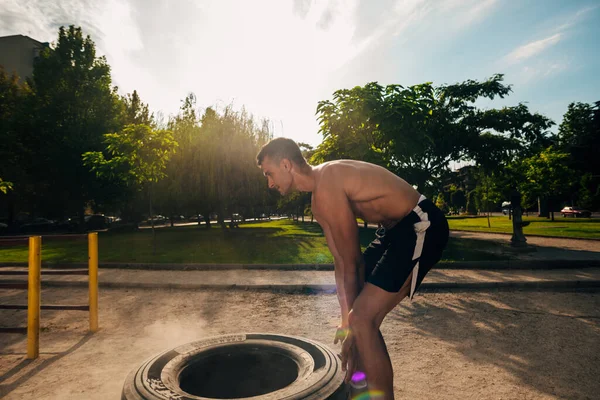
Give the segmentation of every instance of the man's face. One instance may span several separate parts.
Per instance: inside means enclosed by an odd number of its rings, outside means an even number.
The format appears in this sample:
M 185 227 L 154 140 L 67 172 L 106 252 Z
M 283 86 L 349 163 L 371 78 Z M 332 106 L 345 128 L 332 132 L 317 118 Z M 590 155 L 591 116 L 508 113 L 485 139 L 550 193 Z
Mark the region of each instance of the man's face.
M 283 159 L 279 162 L 272 161 L 269 156 L 265 156 L 261 165 L 261 169 L 264 175 L 267 179 L 269 188 L 278 190 L 281 195 L 285 195 L 291 191 L 293 180 L 291 172 L 291 163 L 288 159 Z

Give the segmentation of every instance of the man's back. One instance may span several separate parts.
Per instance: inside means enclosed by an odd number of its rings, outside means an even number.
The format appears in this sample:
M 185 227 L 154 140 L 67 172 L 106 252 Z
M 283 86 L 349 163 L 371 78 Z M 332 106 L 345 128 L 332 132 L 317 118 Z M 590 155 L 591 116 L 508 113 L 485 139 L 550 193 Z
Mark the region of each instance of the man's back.
M 386 169 L 377 165 L 355 160 L 337 160 L 324 163 L 313 168 L 316 180 L 316 184 L 313 193 L 313 209 L 319 212 L 331 212 L 336 210 L 319 210 L 319 198 L 327 197 L 336 191 L 343 190 L 355 215 L 372 223 L 383 223 L 400 220 L 412 210 L 418 202 L 419 194 L 411 185 Z

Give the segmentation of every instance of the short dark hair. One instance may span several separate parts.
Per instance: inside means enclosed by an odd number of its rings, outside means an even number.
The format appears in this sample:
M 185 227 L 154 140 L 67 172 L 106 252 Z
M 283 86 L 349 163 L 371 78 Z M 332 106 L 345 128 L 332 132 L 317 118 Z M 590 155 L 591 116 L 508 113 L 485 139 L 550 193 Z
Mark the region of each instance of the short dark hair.
M 257 162 L 260 167 L 265 157 L 268 156 L 273 160 L 277 162 L 285 158 L 290 160 L 299 166 L 307 165 L 307 163 L 303 156 L 299 147 L 293 140 L 281 137 L 273 139 L 263 146 L 257 156 Z

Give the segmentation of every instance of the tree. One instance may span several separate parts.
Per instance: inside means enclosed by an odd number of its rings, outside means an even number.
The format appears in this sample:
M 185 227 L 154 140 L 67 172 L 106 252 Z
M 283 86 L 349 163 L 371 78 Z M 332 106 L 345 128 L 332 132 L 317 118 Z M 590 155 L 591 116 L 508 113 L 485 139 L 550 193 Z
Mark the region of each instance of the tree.
M 0 192 L 7 195 L 0 197 L 0 209 L 6 210 L 9 224 L 13 225 L 15 217 L 19 211 L 34 211 L 31 200 L 33 196 L 31 171 L 30 164 L 34 156 L 28 146 L 28 141 L 31 136 L 30 124 L 32 119 L 31 106 L 32 94 L 29 84 L 21 82 L 16 74 L 8 75 L 0 65 Z
M 3 181 L 1 177 L 0 180 L 0 192 L 7 194 L 8 191 L 13 189 L 12 183 L 11 182 Z
M 435 87 L 430 82 L 405 88 L 400 85 L 381 86 L 376 83 L 370 83 L 364 86 L 335 91 L 332 101 L 320 101 L 317 109 L 320 131 L 325 138 L 316 150 L 312 160 L 320 162 L 337 158 L 352 158 L 376 163 L 384 166 L 418 187 L 421 192 L 432 194 L 442 189 L 442 182 L 449 173 L 449 161 L 471 160 L 483 165 L 485 159 L 483 149 L 492 150 L 500 156 L 514 156 L 531 147 L 528 142 L 545 143 L 546 130 L 551 122 L 539 114 L 531 114 L 525 105 L 480 111 L 474 103 L 482 98 L 505 97 L 512 89 L 503 83 L 503 76 L 498 74 L 482 82 L 471 80 L 460 83 Z
M 149 217 L 151 221 L 154 239 L 154 222 L 152 206 L 152 184 L 164 177 L 166 164 L 178 145 L 170 131 L 164 130 L 153 130 L 147 125 L 132 125 L 125 126 L 121 132 L 104 134 L 107 157 L 101 152 L 87 152 L 82 155 L 84 164 L 99 176 L 119 179 L 125 184 L 141 190 L 146 189 L 149 202 Z
M 447 205 L 443 192 L 440 192 L 437 197 L 435 203 L 436 206 L 445 213 L 447 212 Z
M 477 215 L 478 208 L 477 207 L 477 199 L 476 201 L 477 191 L 473 190 L 468 192 L 467 198 L 466 209 L 466 213 L 469 215 Z
M 230 106 L 219 112 L 210 106 L 201 113 L 197 112 L 195 95 L 190 94 L 184 100 L 178 114 L 169 121 L 169 126 L 180 146 L 180 150 L 172 157 L 167 166 L 169 177 L 161 182 L 162 194 L 159 205 L 170 211 L 180 210 L 193 215 L 203 214 L 207 223 L 205 227 L 210 228 L 210 215 L 216 211 L 220 225 L 226 226 L 224 220 L 227 215 L 239 213 L 245 216 L 258 216 L 262 212 L 269 213 L 277 200 L 264 189 L 264 178 L 256 164 L 256 156 L 261 146 L 271 138 L 268 121 L 264 120 L 257 123 L 251 115 L 244 111 L 236 112 Z
M 555 206 L 554 201 L 563 194 L 569 192 L 570 187 L 574 184 L 573 177 L 577 175 L 566 165 L 569 155 L 556 150 L 551 146 L 538 154 L 523 160 L 523 166 L 525 179 L 522 183 L 521 188 L 521 192 L 547 198 L 551 201 L 551 205 Z M 551 208 L 552 221 L 554 219 L 554 208 Z
M 490 217 L 490 212 L 493 206 L 501 201 L 502 195 L 502 190 L 499 186 L 499 180 L 492 174 L 487 174 L 481 167 L 477 173 L 478 183 L 476 190 L 479 208 L 486 212 L 487 218 L 488 228 L 491 228 Z
M 317 108 L 317 113 L 320 126 L 319 132 L 323 135 L 323 141 L 314 151 L 311 158 L 311 162 L 316 164 L 335 159 L 358 159 L 381 165 L 387 165 L 384 155 L 380 152 L 381 146 L 379 142 L 378 118 L 383 104 L 383 87 L 375 83 L 370 83 L 362 87 L 356 87 L 352 89 L 342 89 L 333 93 L 333 102 L 328 100 L 319 102 Z
M 561 151 L 569 154 L 569 158 L 566 160 L 569 167 L 576 171 L 576 175 L 589 175 L 582 182 L 583 184 L 575 192 L 571 201 L 579 200 L 581 202 L 586 196 L 590 196 L 587 201 L 589 206 L 595 208 L 600 207 L 600 156 L 600 119 L 599 102 L 595 106 L 585 103 L 571 103 L 568 108 L 559 127 L 558 136 L 558 146 Z
M 125 125 L 132 124 L 154 126 L 154 117 L 149 111 L 148 104 L 143 103 L 136 90 L 134 90 L 132 94 L 128 94 L 122 98 L 123 110 L 123 124 Z
M 89 36 L 84 37 L 81 29 L 71 26 L 67 29 L 60 27 L 57 44 L 52 48 L 44 48 L 34 65 L 33 80 L 35 127 L 29 142 L 30 150 L 35 156 L 32 160 L 39 200 L 47 206 L 46 212 L 50 215 L 78 212 L 82 225 L 85 205 L 90 201 L 103 196 L 104 191 L 98 180 L 83 163 L 81 157 L 83 153 L 101 151 L 103 135 L 121 129 L 120 118 L 121 104 L 115 88 L 111 87 L 110 69 L 104 57 L 97 57 L 94 43 Z
M 143 205 L 147 199 L 143 196 L 143 192 L 133 186 L 125 184 L 122 180 L 118 179 L 109 180 L 107 176 L 103 176 L 101 180 L 102 184 L 102 196 L 97 196 L 94 200 L 94 204 L 97 209 L 109 209 L 114 212 L 118 210 L 122 221 L 126 223 L 130 223 L 136 226 L 142 219 L 142 213 Z M 148 105 L 142 101 L 136 90 L 132 93 L 121 97 L 121 122 L 122 126 L 131 125 L 147 125 L 153 128 L 156 128 L 152 114 L 150 114 Z

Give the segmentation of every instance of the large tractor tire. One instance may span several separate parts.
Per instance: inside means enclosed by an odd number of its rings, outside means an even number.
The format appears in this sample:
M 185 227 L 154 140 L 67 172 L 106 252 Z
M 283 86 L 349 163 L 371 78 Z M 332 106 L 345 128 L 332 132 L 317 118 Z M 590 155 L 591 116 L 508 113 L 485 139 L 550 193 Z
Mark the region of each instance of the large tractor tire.
M 217 399 L 288 400 L 305 399 L 316 400 L 329 399 L 340 400 L 349 398 L 349 388 L 343 382 L 344 375 L 339 358 L 328 348 L 316 342 L 298 337 L 270 334 L 242 334 L 213 337 L 186 344 L 164 352 L 144 362 L 141 367 L 131 372 L 124 383 L 121 400 L 207 400 Z

